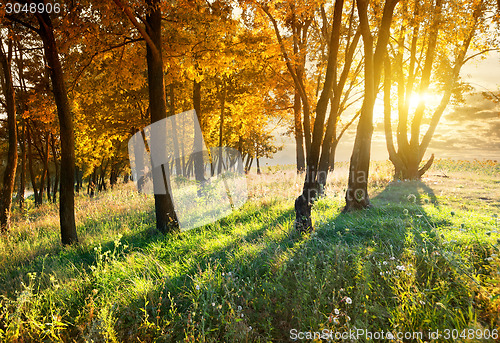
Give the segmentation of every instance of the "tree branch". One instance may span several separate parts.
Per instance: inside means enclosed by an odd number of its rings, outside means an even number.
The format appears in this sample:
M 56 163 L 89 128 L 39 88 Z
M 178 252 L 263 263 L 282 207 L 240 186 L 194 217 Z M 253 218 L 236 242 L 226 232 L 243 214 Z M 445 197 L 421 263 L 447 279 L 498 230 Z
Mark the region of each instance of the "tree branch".
M 139 38 L 135 39 L 127 40 L 121 43 L 103 50 L 97 52 L 93 54 L 87 64 L 80 70 L 72 83 L 71 87 L 69 88 L 68 92 L 72 92 L 77 82 L 83 73 L 92 63 L 94 58 L 100 54 L 106 52 L 122 47 L 130 43 L 132 43 L 144 40 L 143 38 Z
M 131 22 L 138 30 L 147 43 L 150 47 L 155 58 L 159 59 L 160 61 L 161 57 L 158 49 L 154 43 L 151 38 L 147 33 L 145 29 L 140 25 L 134 15 L 134 14 L 130 8 L 122 3 L 121 0 L 113 0 L 120 9 L 124 12 Z
M 37 33 L 38 34 L 40 34 L 40 30 L 29 24 L 18 19 L 11 15 L 7 15 L 6 13 L 5 17 L 11 21 L 18 23 L 27 28 Z

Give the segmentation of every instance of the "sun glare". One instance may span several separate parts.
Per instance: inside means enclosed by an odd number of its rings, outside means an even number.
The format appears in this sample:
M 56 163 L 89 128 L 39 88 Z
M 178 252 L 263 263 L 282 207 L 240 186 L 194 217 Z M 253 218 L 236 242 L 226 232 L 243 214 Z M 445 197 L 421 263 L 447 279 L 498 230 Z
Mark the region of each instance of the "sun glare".
M 431 108 L 438 105 L 440 99 L 438 95 L 432 94 L 427 92 L 423 93 L 415 93 L 415 92 L 410 95 L 410 100 L 409 98 L 410 104 L 409 103 L 410 111 L 411 112 L 415 109 L 422 100 L 428 108 L 431 107 Z

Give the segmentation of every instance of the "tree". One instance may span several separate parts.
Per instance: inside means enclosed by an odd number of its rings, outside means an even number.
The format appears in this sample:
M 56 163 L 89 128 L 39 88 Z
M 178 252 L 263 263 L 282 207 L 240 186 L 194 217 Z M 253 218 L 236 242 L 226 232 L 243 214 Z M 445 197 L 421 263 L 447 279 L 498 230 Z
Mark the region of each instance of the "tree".
M 42 13 L 35 13 L 36 20 L 38 23 L 38 28 L 26 18 L 20 18 L 14 14 L 6 15 L 7 19 L 16 22 L 37 33 L 42 40 L 44 53 L 48 71 L 51 79 L 52 90 L 56 104 L 60 128 L 61 144 L 61 169 L 65 171 L 61 176 L 60 183 L 60 199 L 59 206 L 61 233 L 61 239 L 63 244 L 72 244 L 78 241 L 76 229 L 74 207 L 74 185 L 75 163 L 73 117 L 64 80 L 64 75 L 58 52 L 52 20 L 50 16 L 46 11 Z M 42 4 L 43 0 L 33 1 L 36 4 Z M 28 1 L 17 1 L 23 4 L 28 4 Z
M 316 198 L 323 193 L 330 165 L 335 149 L 332 149 L 341 137 L 344 131 L 337 137 L 336 130 L 340 114 L 345 110 L 348 97 L 354 83 L 346 82 L 349 77 L 355 78 L 357 73 L 352 73 L 351 69 L 354 53 L 358 44 L 360 34 L 357 29 L 352 10 L 347 21 L 343 21 L 344 1 L 338 0 L 334 3 L 331 24 L 327 20 L 326 12 L 322 4 L 316 4 L 314 8 L 322 13 L 323 28 L 322 33 L 326 42 L 327 51 L 326 56 L 326 70 L 323 78 L 319 74 L 318 89 L 322 79 L 323 87 L 315 108 L 315 115 L 312 133 L 309 146 L 307 136 L 309 100 L 305 90 L 304 83 L 300 78 L 293 64 L 293 60 L 288 53 L 285 42 L 282 37 L 278 23 L 273 14 L 272 8 L 268 3 L 259 4 L 269 18 L 272 24 L 286 64 L 296 87 L 300 92 L 302 104 L 306 106 L 304 112 L 304 128 L 306 139 L 306 167 L 305 180 L 302 193 L 295 201 L 296 221 L 296 227 L 302 231 L 308 231 L 312 229 L 311 214 L 311 207 Z M 339 52 L 341 45 L 345 53 Z M 330 106 L 329 116 L 326 112 Z M 348 125 L 354 121 L 351 120 Z
M 2 187 L 0 190 L 0 232 L 4 232 L 8 230 L 10 225 L 10 218 L 12 199 L 14 189 L 16 172 L 18 155 L 17 148 L 17 126 L 16 109 L 15 94 L 11 69 L 12 61 L 12 54 L 13 42 L 12 38 L 8 38 L 8 51 L 4 52 L 4 44 L 0 37 L 0 65 L 2 69 L 1 80 L 2 87 L 5 99 L 9 140 L 8 142 L 9 146 L 7 162 L 6 168 L 4 174 Z
M 369 0 L 356 0 L 360 24 L 360 28 L 364 46 L 364 73 L 365 77 L 364 88 L 365 89 L 359 122 L 357 128 L 353 150 L 350 161 L 348 184 L 345 198 L 347 203 L 343 211 L 348 211 L 366 208 L 371 206 L 367 189 L 370 159 L 371 140 L 373 131 L 373 111 L 380 81 L 381 74 L 387 49 L 386 49 L 389 38 L 394 9 L 399 0 L 386 0 L 384 4 L 382 15 L 380 22 L 375 50 L 374 49 L 374 38 L 369 23 L 368 10 Z
M 397 44 L 393 51 L 392 59 L 388 56 L 385 63 L 384 100 L 384 122 L 386 141 L 390 159 L 395 168 L 394 179 L 419 179 L 432 165 L 434 154 L 422 167 L 420 165 L 439 121 L 450 100 L 454 94 L 459 96 L 463 88 L 458 83 L 461 68 L 469 59 L 493 49 L 476 38 L 478 32 L 486 33 L 486 20 L 484 16 L 487 6 L 487 1 L 464 1 L 458 6 L 453 2 L 438 0 L 434 1 L 416 1 L 404 4 L 399 20 L 401 27 L 398 34 Z M 396 151 L 393 136 L 391 114 L 391 90 L 394 80 L 397 84 L 397 104 L 398 120 L 396 137 L 397 145 Z M 436 95 L 442 93 L 439 104 L 433 109 L 426 96 L 431 92 Z M 426 115 L 430 118 L 430 124 L 424 135 L 420 134 Z M 480 52 L 466 58 L 468 49 L 473 43 Z M 426 30 L 422 28 L 422 22 L 430 22 L 430 28 Z M 413 8 L 412 19 L 408 20 L 408 8 Z M 413 110 L 413 116 L 409 115 Z M 410 117 L 412 122 L 408 123 Z
M 161 10 L 161 0 L 146 0 L 147 10 L 145 22 L 146 22 L 146 29 L 140 26 L 130 8 L 122 4 L 120 0 L 115 0 L 115 2 L 125 13 L 130 20 L 139 31 L 147 43 L 146 48 L 147 49 L 146 56 L 148 68 L 149 102 L 151 121 L 153 123 L 166 118 L 167 114 L 166 96 L 164 82 L 164 73 L 162 53 Z M 165 188 L 165 194 L 154 194 L 155 202 L 156 226 L 159 231 L 165 233 L 179 230 L 179 225 L 174 208 L 172 199 L 166 183 L 161 188 Z M 169 177 L 166 173 L 165 166 L 153 168 L 153 182 L 162 182 Z

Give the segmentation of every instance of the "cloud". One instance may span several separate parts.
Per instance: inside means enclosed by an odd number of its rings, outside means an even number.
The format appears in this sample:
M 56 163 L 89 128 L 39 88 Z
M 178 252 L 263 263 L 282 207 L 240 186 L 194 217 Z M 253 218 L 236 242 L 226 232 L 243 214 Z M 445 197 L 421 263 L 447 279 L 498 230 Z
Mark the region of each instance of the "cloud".
M 446 120 L 462 122 L 467 121 L 483 120 L 496 118 L 500 118 L 500 106 L 496 103 L 491 100 L 487 99 L 480 94 L 474 94 L 466 97 L 466 105 L 459 105 L 454 107 L 452 111 L 445 116 Z

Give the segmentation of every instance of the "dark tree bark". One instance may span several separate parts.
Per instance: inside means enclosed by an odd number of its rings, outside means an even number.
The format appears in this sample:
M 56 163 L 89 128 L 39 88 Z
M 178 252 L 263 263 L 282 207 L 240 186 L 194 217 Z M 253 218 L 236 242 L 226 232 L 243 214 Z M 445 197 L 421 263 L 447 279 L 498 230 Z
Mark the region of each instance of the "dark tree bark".
M 60 129 L 61 145 L 61 170 L 60 193 L 60 214 L 61 240 L 64 245 L 71 244 L 78 242 L 75 219 L 74 204 L 74 187 L 75 165 L 74 133 L 73 122 L 73 117 L 64 82 L 64 75 L 59 57 L 51 19 L 48 13 L 37 14 L 37 18 L 40 25 L 39 32 L 43 42 L 45 56 L 48 66 L 48 71 L 50 75 L 55 101 L 57 108 Z
M 9 138 L 8 140 L 9 144 L 7 163 L 3 178 L 3 183 L 0 195 L 0 232 L 7 232 L 10 226 L 10 219 L 12 199 L 15 183 L 18 154 L 17 149 L 17 131 L 15 93 L 13 83 L 11 67 L 12 63 L 12 52 L 13 42 L 9 38 L 8 47 L 8 53 L 4 52 L 3 42 L 0 39 L 0 63 L 2 70 L 2 87 L 6 102 L 7 119 L 7 123 Z
M 386 53 L 386 47 L 389 39 L 390 29 L 394 9 L 399 0 L 386 0 L 384 7 L 383 14 L 378 36 L 375 52 L 373 50 L 373 37 L 369 27 L 368 16 L 368 0 L 357 0 L 357 5 L 360 22 L 360 29 L 364 44 L 365 62 L 365 92 L 355 140 L 350 162 L 349 172 L 348 187 L 346 193 L 346 205 L 343 211 L 349 211 L 367 208 L 371 206 L 367 189 L 368 181 L 370 157 L 371 141 L 373 130 L 373 110 L 380 80 L 381 71 Z
M 149 90 L 149 99 L 151 114 L 151 123 L 167 118 L 165 88 L 163 74 L 163 64 L 161 52 L 162 50 L 161 27 L 161 17 L 160 0 L 147 0 L 148 10 L 146 17 L 146 33 L 149 37 L 151 41 L 146 45 L 147 49 L 148 80 Z M 173 202 L 166 183 L 164 184 L 166 194 L 154 194 L 157 226 L 158 230 L 164 233 L 174 231 L 178 231 L 179 227 L 178 220 L 174 209 Z M 169 177 L 165 173 L 165 169 L 162 165 L 162 170 L 164 178 Z M 154 182 L 161 181 L 154 178 Z

